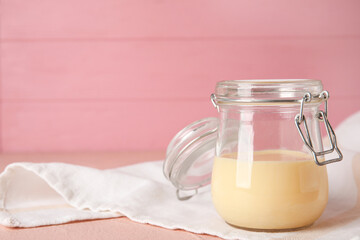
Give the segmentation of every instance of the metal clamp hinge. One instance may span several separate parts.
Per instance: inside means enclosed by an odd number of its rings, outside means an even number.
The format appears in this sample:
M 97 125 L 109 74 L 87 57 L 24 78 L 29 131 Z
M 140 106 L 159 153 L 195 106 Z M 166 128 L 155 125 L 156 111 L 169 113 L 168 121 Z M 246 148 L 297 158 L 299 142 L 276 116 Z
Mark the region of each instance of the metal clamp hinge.
M 336 136 L 334 131 L 329 122 L 327 116 L 328 110 L 328 106 L 327 102 L 329 98 L 329 93 L 326 91 L 322 91 L 319 96 L 315 96 L 321 99 L 325 100 L 325 112 L 321 110 L 317 113 L 316 117 L 321 121 L 324 121 L 325 126 L 328 137 L 330 141 L 330 149 L 322 151 L 316 152 L 313 146 L 309 132 L 308 126 L 305 117 L 303 113 L 305 103 L 309 103 L 312 101 L 312 97 L 310 93 L 306 93 L 301 101 L 300 109 L 300 113 L 295 116 L 295 124 L 299 133 L 301 138 L 309 150 L 310 150 L 317 165 L 322 166 L 331 163 L 340 161 L 343 159 L 343 155 L 337 146 Z M 324 156 L 327 154 L 334 152 L 335 150 L 339 157 L 333 159 L 325 160 L 325 156 L 323 161 L 319 161 L 318 156 Z M 304 123 L 304 127 L 306 135 L 306 138 L 301 128 L 301 123 Z
M 217 103 L 216 96 L 214 93 L 212 94 L 211 94 L 210 98 L 213 105 L 217 110 L 219 113 L 219 107 Z
M 186 195 L 181 195 L 180 190 L 181 189 L 177 189 L 176 191 L 176 195 L 178 199 L 178 200 L 183 201 L 188 200 L 197 194 L 198 194 L 198 190 L 196 189 L 194 189 L 194 192 L 190 194 Z

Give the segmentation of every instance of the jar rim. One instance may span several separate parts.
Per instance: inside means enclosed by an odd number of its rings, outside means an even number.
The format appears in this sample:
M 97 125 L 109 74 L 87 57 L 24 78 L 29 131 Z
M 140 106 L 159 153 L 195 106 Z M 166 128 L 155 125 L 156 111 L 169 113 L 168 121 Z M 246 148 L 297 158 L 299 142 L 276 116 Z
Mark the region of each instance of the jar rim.
M 246 83 L 259 84 L 263 83 L 267 84 L 271 83 L 272 84 L 277 83 L 281 84 L 288 83 L 295 83 L 318 84 L 320 83 L 321 85 L 321 80 L 313 79 L 244 79 L 240 80 L 224 80 L 217 83 L 218 84 L 235 83 L 239 83 L 241 84 Z
M 318 96 L 323 90 L 322 82 L 320 80 L 312 79 L 255 79 L 251 80 L 227 80 L 216 83 L 215 96 L 218 104 L 260 104 L 258 103 L 275 104 L 299 103 L 307 91 L 313 96 Z

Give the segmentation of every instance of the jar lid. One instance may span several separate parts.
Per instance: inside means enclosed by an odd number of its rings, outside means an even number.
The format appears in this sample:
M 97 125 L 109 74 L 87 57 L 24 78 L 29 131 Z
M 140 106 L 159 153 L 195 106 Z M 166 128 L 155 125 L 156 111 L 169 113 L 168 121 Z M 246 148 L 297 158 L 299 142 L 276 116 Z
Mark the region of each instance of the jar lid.
M 168 146 L 166 156 L 163 167 L 163 171 L 166 176 L 178 190 L 193 190 L 210 183 L 213 162 L 215 155 L 215 150 L 217 135 L 218 119 L 213 117 L 205 118 L 192 123 L 177 133 Z

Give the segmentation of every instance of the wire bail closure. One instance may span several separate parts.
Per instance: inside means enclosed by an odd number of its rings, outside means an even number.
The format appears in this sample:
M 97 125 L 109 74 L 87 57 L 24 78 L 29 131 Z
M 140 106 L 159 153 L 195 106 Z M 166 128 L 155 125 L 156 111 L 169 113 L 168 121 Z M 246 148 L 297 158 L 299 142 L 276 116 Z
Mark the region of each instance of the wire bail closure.
M 216 96 L 213 92 L 210 97 L 211 101 L 213 105 L 217 110 L 219 113 L 219 107 L 217 103 Z
M 198 189 L 194 189 L 194 192 L 192 194 L 186 195 L 182 195 L 180 191 L 182 190 L 178 189 L 176 191 L 176 195 L 178 199 L 178 200 L 183 201 L 189 200 L 189 199 L 198 194 Z
M 317 165 L 322 166 L 331 163 L 340 161 L 343 159 L 343 155 L 337 146 L 336 136 L 334 131 L 330 124 L 327 117 L 328 113 L 328 103 L 329 95 L 328 91 L 322 91 L 318 96 L 312 96 L 310 92 L 306 92 L 300 103 L 300 113 L 295 116 L 295 124 L 299 133 L 301 138 L 309 150 L 310 150 Z M 328 137 L 330 141 L 330 149 L 322 151 L 316 152 L 313 146 L 309 132 L 307 123 L 305 117 L 303 113 L 305 103 L 310 103 L 314 98 L 318 98 L 325 101 L 325 112 L 321 110 L 317 113 L 316 117 L 321 121 L 324 121 L 325 126 Z M 318 156 L 324 156 L 333 152 L 335 150 L 339 157 L 331 159 L 322 161 L 321 162 L 318 160 Z M 303 132 L 300 126 L 304 121 L 304 126 L 306 135 L 306 139 Z

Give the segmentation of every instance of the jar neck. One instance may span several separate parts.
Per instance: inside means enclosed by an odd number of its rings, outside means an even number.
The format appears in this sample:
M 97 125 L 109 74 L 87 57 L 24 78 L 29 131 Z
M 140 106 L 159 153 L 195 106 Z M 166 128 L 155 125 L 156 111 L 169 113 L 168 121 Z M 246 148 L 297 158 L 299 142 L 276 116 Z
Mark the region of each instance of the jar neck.
M 302 104 L 284 104 L 276 105 L 272 104 L 266 105 L 262 104 L 255 105 L 257 104 L 250 104 L 246 105 L 240 104 L 222 104 L 217 106 L 220 113 L 222 112 L 231 111 L 237 112 L 246 111 L 251 111 L 280 112 L 290 112 L 299 113 L 301 105 Z M 319 101 L 318 103 L 314 103 L 308 104 L 304 106 L 304 111 L 315 111 L 319 109 L 321 104 Z

